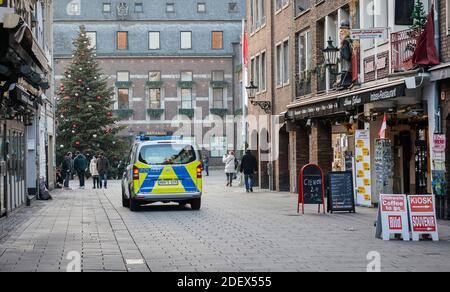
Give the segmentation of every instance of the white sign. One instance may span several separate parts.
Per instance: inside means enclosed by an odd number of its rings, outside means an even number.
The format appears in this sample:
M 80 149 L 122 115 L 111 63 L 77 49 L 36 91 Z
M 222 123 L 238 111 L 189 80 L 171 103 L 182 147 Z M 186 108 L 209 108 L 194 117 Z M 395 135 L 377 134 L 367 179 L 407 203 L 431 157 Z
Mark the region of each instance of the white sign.
M 434 195 L 409 195 L 408 198 L 408 205 L 410 213 L 410 221 L 413 241 L 419 241 L 421 235 L 426 234 L 431 235 L 433 241 L 439 241 L 438 229 L 437 222 L 435 205 L 435 199 Z
M 357 197 L 356 201 L 357 205 L 370 207 L 372 206 L 371 181 L 371 167 L 370 134 L 370 130 L 357 130 L 355 134 L 355 164 Z
M 387 39 L 387 28 L 372 28 L 370 29 L 352 29 L 350 32 L 350 37 L 353 39 Z
M 407 204 L 407 200 L 406 195 L 396 195 L 380 194 L 380 202 L 378 215 L 377 230 L 377 238 L 381 238 L 386 241 L 390 240 L 390 236 L 393 234 L 401 234 L 404 241 L 410 241 L 409 225 Z

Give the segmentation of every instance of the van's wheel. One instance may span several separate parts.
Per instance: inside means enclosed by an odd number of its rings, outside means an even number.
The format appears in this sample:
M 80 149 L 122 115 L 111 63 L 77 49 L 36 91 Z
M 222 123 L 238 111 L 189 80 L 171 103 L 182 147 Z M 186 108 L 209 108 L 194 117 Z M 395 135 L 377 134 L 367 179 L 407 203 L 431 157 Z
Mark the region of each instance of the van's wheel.
M 140 206 L 139 205 L 136 201 L 130 198 L 129 203 L 129 207 L 132 212 L 134 212 L 138 211 Z
M 197 198 L 199 199 L 193 199 L 190 204 L 193 211 L 194 210 L 200 210 L 201 208 L 201 198 Z
M 129 199 L 127 199 L 125 195 L 125 191 L 123 187 L 122 188 L 122 203 L 123 207 L 128 208 L 130 207 L 130 203 Z

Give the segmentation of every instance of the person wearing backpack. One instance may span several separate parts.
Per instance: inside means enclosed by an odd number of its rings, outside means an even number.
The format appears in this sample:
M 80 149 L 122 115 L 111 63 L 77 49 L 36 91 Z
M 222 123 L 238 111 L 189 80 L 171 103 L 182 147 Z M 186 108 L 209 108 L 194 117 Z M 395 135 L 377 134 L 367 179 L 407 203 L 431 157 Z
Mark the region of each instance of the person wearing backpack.
M 74 169 L 79 179 L 79 188 L 84 190 L 85 186 L 85 179 L 86 171 L 88 166 L 86 157 L 81 153 L 77 150 L 76 155 L 76 156 L 74 160 Z

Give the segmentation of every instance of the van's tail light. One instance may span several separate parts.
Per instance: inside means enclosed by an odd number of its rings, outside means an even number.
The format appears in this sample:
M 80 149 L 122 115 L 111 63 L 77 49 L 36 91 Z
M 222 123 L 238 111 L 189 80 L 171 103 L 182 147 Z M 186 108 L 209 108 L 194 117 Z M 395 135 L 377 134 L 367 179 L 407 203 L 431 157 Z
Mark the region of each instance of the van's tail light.
M 201 179 L 202 177 L 202 173 L 203 169 L 202 165 L 198 165 L 200 166 L 197 166 L 197 179 Z
M 139 180 L 139 168 L 135 166 L 133 168 L 133 180 Z

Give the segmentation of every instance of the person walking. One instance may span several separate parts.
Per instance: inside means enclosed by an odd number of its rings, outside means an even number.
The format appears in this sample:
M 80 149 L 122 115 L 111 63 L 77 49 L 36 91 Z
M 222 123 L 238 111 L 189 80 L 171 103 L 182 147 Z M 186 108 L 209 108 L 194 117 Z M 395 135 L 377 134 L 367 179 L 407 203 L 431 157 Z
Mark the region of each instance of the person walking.
M 65 156 L 62 163 L 61 168 L 61 174 L 64 180 L 64 189 L 69 190 L 70 190 L 69 184 L 70 182 L 71 174 L 73 166 L 72 155 L 71 151 L 70 153 L 69 151 Z
M 253 192 L 254 180 L 254 174 L 257 169 L 257 161 L 255 157 L 252 154 L 250 150 L 247 150 L 245 155 L 243 156 L 240 168 L 240 172 L 244 174 L 245 185 L 247 193 L 252 192 Z
M 209 176 L 209 156 L 207 155 L 206 154 L 203 160 L 203 167 L 206 173 L 206 176 Z
M 93 180 L 93 189 L 100 188 L 100 182 L 99 175 L 97 167 L 97 162 L 98 160 L 96 155 L 95 154 L 90 162 L 90 167 L 89 167 Z
M 103 153 L 101 153 L 97 162 L 97 169 L 99 174 L 100 184 L 100 188 L 104 187 L 106 190 L 107 188 L 108 172 L 110 165 L 108 160 Z
M 79 188 L 84 190 L 85 186 L 85 179 L 86 171 L 88 167 L 87 159 L 86 158 L 83 154 L 78 151 L 77 150 L 76 155 L 74 161 L 74 169 L 79 179 Z
M 225 172 L 227 176 L 227 182 L 226 186 L 230 186 L 231 188 L 234 177 L 236 170 L 235 165 L 235 161 L 236 159 L 233 151 L 230 151 L 230 153 L 223 156 L 223 162 L 225 165 Z

